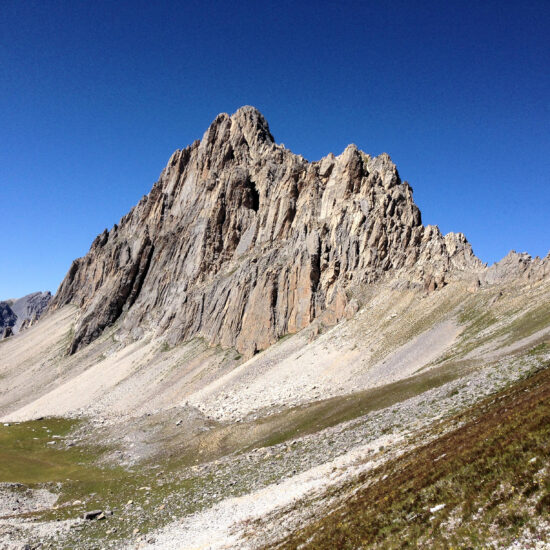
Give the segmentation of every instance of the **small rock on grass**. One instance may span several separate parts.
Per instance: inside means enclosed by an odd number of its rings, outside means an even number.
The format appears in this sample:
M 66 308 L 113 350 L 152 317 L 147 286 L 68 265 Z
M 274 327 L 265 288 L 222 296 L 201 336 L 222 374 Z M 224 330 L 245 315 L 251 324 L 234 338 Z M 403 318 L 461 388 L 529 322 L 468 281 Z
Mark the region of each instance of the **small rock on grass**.
M 106 517 L 105 516 L 102 510 L 92 510 L 94 511 L 89 511 L 84 513 L 83 515 L 83 519 L 88 520 L 100 519 L 104 519 Z M 99 517 L 102 516 L 104 517 Z
M 439 504 L 431 508 L 430 509 L 430 513 L 432 513 L 432 514 L 441 510 L 447 506 L 444 504 Z

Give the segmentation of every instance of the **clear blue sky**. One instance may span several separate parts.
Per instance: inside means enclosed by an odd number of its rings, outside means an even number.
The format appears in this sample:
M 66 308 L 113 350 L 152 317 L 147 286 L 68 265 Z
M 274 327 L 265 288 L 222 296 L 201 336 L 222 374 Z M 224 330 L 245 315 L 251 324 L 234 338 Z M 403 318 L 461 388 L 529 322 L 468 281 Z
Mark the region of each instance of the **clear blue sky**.
M 512 249 L 544 256 L 550 247 L 549 217 L 550 191 L 550 1 L 492 2 L 333 2 L 214 2 L 2 0 L 0 4 L 0 171 L 2 227 L 0 242 L 0 298 L 16 297 L 35 290 L 56 290 L 74 258 L 86 253 L 95 235 L 119 220 L 151 187 L 173 151 L 199 138 L 216 115 L 250 103 L 264 112 L 276 140 L 311 160 L 342 151 L 350 141 L 370 154 L 388 152 L 412 187 L 425 223 L 438 224 L 443 232 L 463 231 L 482 260 L 493 263 Z

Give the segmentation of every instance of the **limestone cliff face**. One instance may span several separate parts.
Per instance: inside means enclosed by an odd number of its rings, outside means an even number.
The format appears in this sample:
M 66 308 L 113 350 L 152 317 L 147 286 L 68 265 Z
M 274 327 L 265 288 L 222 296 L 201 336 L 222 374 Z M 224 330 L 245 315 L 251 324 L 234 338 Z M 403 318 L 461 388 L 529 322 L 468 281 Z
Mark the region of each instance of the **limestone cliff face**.
M 402 181 L 388 154 L 372 157 L 350 145 L 337 157 L 331 154 L 317 162 L 310 162 L 275 143 L 265 119 L 254 107 L 243 107 L 232 116 L 219 114 L 200 141 L 174 153 L 149 194 L 111 229 L 97 237 L 86 257 L 75 260 L 52 303 L 54 309 L 71 302 L 83 309 L 70 350 L 74 352 L 100 335 L 104 328 L 120 319 L 120 333 L 136 338 L 151 328 L 173 343 L 196 336 L 204 337 L 211 343 L 234 347 L 247 356 L 270 345 L 283 335 L 298 331 L 322 315 L 331 323 L 350 312 L 346 289 L 392 276 L 434 289 L 461 273 L 483 269 L 462 233 L 443 236 L 436 226 L 423 227 L 419 210 L 413 201 L 411 186 Z

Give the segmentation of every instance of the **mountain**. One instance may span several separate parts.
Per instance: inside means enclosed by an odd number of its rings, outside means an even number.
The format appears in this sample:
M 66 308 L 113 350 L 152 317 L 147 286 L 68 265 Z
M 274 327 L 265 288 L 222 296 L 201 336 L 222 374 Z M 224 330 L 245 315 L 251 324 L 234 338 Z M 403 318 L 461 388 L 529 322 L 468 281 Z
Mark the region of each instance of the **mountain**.
M 97 237 L 85 257 L 76 260 L 38 323 L 0 343 L 0 547 L 5 548 L 243 548 L 529 548 L 550 542 L 550 471 L 550 255 L 537 259 L 514 251 L 489 268 L 480 261 L 462 233 L 442 234 L 436 226 L 424 226 L 410 189 L 386 153 L 374 158 L 352 146 L 312 163 L 276 144 L 265 118 L 253 107 L 244 107 L 231 116 L 219 114 L 200 141 L 174 153 L 152 189 L 117 225 Z M 14 326 L 50 296 L 2 305 L 1 317 Z
M 242 107 L 232 116 L 219 114 L 200 141 L 173 154 L 152 191 L 115 226 L 97 237 L 86 257 L 75 260 L 50 307 L 53 311 L 71 302 L 83 310 L 69 350 L 73 353 L 96 338 L 122 316 L 121 332 L 134 336 L 154 327 L 171 345 L 199 335 L 210 343 L 235 348 L 248 357 L 276 342 L 282 336 L 302 330 L 318 317 L 332 324 L 355 310 L 348 297 L 350 289 L 391 276 L 409 285 L 437 289 L 450 280 L 484 269 L 461 233 L 443 236 L 437 227 L 421 225 L 421 213 L 413 201 L 411 186 L 402 181 L 388 154 L 371 157 L 350 144 L 340 156 L 331 155 L 312 163 L 275 143 L 265 118 L 253 107 Z
M 9 335 L 14 334 L 31 326 L 37 321 L 48 306 L 52 298 L 51 293 L 47 292 L 40 292 L 32 293 L 16 300 L 11 300 L 0 302 L 0 334 Z M 6 334 L 6 329 L 9 329 Z

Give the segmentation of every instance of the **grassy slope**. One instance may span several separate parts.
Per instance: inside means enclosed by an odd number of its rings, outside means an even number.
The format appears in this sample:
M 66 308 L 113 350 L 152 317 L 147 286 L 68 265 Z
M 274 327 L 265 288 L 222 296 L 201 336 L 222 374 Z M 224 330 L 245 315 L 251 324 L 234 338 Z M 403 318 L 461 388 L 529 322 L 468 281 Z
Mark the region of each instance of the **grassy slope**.
M 98 508 L 120 510 L 126 507 L 129 500 L 133 500 L 138 507 L 143 504 L 148 511 L 158 508 L 166 495 L 174 492 L 194 490 L 195 478 L 172 482 L 169 471 L 161 480 L 161 485 L 155 475 L 159 470 L 140 469 L 136 470 L 119 467 L 100 467 L 97 462 L 105 448 L 78 445 L 67 447 L 62 439 L 69 439 L 79 422 L 60 418 L 48 418 L 40 420 L 0 426 L 0 483 L 21 483 L 30 488 L 46 488 L 59 495 L 58 505 L 53 509 L 22 514 L 36 520 L 56 520 L 80 517 L 84 511 Z M 136 527 L 143 532 L 151 528 L 149 517 L 142 518 L 140 514 L 119 514 L 116 523 L 116 537 L 128 537 Z M 100 522 L 84 525 L 84 538 L 90 541 L 105 539 L 107 530 L 113 527 L 112 523 Z M 72 543 L 70 538 L 61 546 L 67 549 L 77 547 L 79 543 Z M 141 491 L 141 487 L 151 485 L 154 479 L 154 491 Z M 125 515 L 129 516 L 129 521 L 117 521 Z M 195 511 L 192 507 L 186 512 Z
M 325 517 L 292 535 L 279 546 L 286 548 L 306 547 L 315 549 L 432 547 L 437 548 L 485 548 L 491 540 L 506 543 L 527 527 L 536 528 L 537 518 L 547 517 L 550 510 L 550 472 L 548 466 L 550 455 L 550 368 L 548 367 L 533 376 L 512 386 L 451 420 L 460 427 L 451 430 L 430 443 L 405 455 L 354 481 L 347 489 L 360 489 L 342 505 Z M 443 510 L 432 513 L 429 509 L 445 503 Z
M 43 519 L 62 519 L 79 517 L 83 511 L 95 508 L 122 510 L 130 499 L 146 510 L 146 520 L 139 521 L 139 528 L 144 531 L 163 524 L 171 518 L 157 512 L 167 495 L 183 491 L 190 494 L 202 492 L 204 481 L 200 475 L 181 480 L 174 473 L 183 471 L 187 466 L 215 459 L 230 453 L 243 452 L 293 439 L 388 406 L 455 378 L 459 374 L 440 369 L 442 373 L 421 375 L 383 387 L 291 409 L 278 415 L 243 424 L 214 428 L 180 447 L 179 451 L 152 461 L 162 465 L 163 477 L 156 478 L 159 469 L 150 469 L 150 463 L 131 468 L 97 466 L 97 460 L 106 449 L 80 445 L 67 447 L 62 440 L 68 438 L 80 422 L 58 418 L 52 418 L 0 426 L 0 482 L 18 482 L 34 488 L 45 486 L 59 494 L 60 509 L 29 515 Z M 86 530 L 86 537 L 101 539 L 111 526 L 101 522 Z M 117 537 L 130 535 L 136 526 L 135 520 L 117 524 Z M 190 513 L 203 506 L 196 504 L 180 511 Z M 139 491 L 142 486 L 151 486 L 151 490 L 146 492 Z M 75 505 L 71 504 L 76 500 L 85 501 Z
M 63 419 L 48 419 L 0 428 L 0 481 L 15 481 L 36 487 L 43 483 L 60 495 L 61 509 L 32 515 L 37 518 L 60 519 L 77 517 L 84 509 L 105 508 L 119 510 L 111 521 L 87 525 L 81 536 L 90 540 L 104 538 L 115 522 L 117 533 L 106 538 L 128 537 L 136 527 L 143 532 L 171 521 L 171 513 L 163 507 L 166 496 L 173 494 L 186 494 L 190 496 L 177 510 L 178 516 L 206 507 L 211 500 L 194 499 L 212 485 L 217 493 L 215 482 L 193 474 L 185 480 L 176 475 L 190 465 L 293 439 L 394 404 L 463 375 L 476 365 L 452 363 L 470 349 L 470 339 L 474 347 L 496 336 L 523 337 L 549 324 L 550 318 L 548 302 L 543 299 L 533 300 L 537 305 L 528 312 L 511 315 L 516 305 L 512 298 L 504 297 L 494 302 L 495 291 L 473 295 L 466 301 L 462 321 L 467 327 L 463 345 L 451 355 L 451 361 L 407 379 L 386 386 L 293 408 L 267 418 L 233 425 L 219 425 L 190 441 L 167 441 L 165 446 L 173 451 L 156 458 L 164 473 L 158 478 L 159 469 L 151 469 L 152 463 L 138 465 L 132 469 L 97 467 L 97 459 L 104 449 L 47 445 L 54 435 L 69 436 L 74 423 Z M 398 547 L 401 535 L 413 545 L 427 540 L 429 529 L 438 528 L 451 511 L 456 515 L 461 502 L 470 496 L 456 491 L 456 499 L 448 498 L 446 507 L 432 522 L 426 509 L 439 503 L 439 495 L 448 496 L 445 487 L 451 483 L 440 470 L 449 458 L 438 460 L 436 469 L 423 449 L 409 457 L 409 463 L 394 463 L 395 468 L 406 468 L 405 485 L 401 491 L 399 474 L 389 469 L 380 472 L 379 478 L 388 473 L 389 477 L 373 486 L 381 501 L 374 500 L 371 509 L 377 512 L 376 520 L 368 519 L 378 535 L 366 546 Z M 346 547 L 348 537 L 344 531 L 339 543 L 327 538 L 326 547 Z M 126 504 L 131 498 L 144 512 L 131 515 Z M 284 543 L 291 547 L 299 540 L 306 540 L 312 533 L 305 532 Z M 422 492 L 421 482 L 429 488 L 431 483 L 436 485 L 434 497 Z M 518 424 L 525 433 L 538 429 L 518 420 Z M 476 540 L 476 529 L 472 528 L 467 538 L 457 540 Z M 350 519 L 350 533 L 362 532 Z M 419 482 L 407 491 L 408 477 Z M 82 505 L 70 505 L 75 499 L 87 501 Z M 321 529 L 332 516 L 328 516 L 316 528 Z M 242 490 L 234 486 L 230 494 L 240 494 Z M 493 332 L 480 338 L 479 334 L 488 329 Z M 471 516 L 462 523 L 475 525 Z M 152 486 L 151 491 L 140 491 L 142 486 Z M 385 493 L 392 484 L 396 493 Z M 350 539 L 350 548 L 361 545 Z M 430 472 L 441 476 L 433 481 Z M 417 491 L 420 496 L 408 502 Z M 517 528 L 522 522 L 521 517 L 515 524 Z M 328 527 L 320 533 L 326 533 L 333 528 Z M 517 472 L 509 471 L 510 479 Z M 317 538 L 310 546 L 317 547 Z M 433 539 L 443 545 L 443 539 Z M 457 468 L 454 461 L 449 468 Z M 411 330 L 419 328 L 412 323 Z M 538 498 L 538 489 L 532 498 Z M 392 519 L 384 524 L 386 516 Z M 443 439 L 432 445 L 442 444 Z M 372 498 L 369 488 L 368 501 Z

